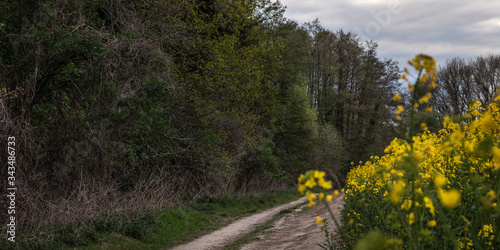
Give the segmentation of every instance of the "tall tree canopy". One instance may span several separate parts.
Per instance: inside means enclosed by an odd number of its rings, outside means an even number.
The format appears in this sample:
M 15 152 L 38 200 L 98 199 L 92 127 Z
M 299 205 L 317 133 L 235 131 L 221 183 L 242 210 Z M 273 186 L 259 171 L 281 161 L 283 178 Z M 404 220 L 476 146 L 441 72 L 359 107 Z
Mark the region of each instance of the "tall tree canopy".
M 334 32 L 324 29 L 317 20 L 306 24 L 310 36 L 311 44 L 308 55 L 308 90 L 312 107 L 317 110 L 319 123 L 331 123 L 346 141 L 352 160 L 359 160 L 373 154 L 381 154 L 384 147 L 388 143 L 387 138 L 391 136 L 392 127 L 388 121 L 391 120 L 391 99 L 398 85 L 399 70 L 394 61 L 378 59 L 376 53 L 377 44 L 373 42 L 362 42 L 355 34 L 341 30 Z

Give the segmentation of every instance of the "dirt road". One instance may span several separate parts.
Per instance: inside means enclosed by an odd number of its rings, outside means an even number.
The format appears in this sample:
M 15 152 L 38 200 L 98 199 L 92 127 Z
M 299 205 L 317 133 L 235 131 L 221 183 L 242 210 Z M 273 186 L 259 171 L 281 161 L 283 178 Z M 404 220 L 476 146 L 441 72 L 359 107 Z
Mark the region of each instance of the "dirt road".
M 270 228 L 265 230 L 252 242 L 240 248 L 245 250 L 264 249 L 322 249 L 316 244 L 325 242 L 325 234 L 315 222 L 316 215 L 325 218 L 330 218 L 327 210 L 323 204 L 301 211 L 308 206 L 304 204 L 291 213 L 287 214 L 274 223 Z M 229 244 L 253 231 L 256 227 L 265 223 L 270 220 L 281 211 L 287 209 L 291 208 L 307 201 L 305 197 L 300 199 L 238 220 L 229 225 L 186 244 L 172 248 L 176 250 L 213 249 L 221 249 Z M 343 193 L 333 200 L 331 206 L 336 218 L 340 218 L 340 213 L 339 209 L 343 204 Z M 335 228 L 334 223 L 330 223 L 329 228 L 332 233 Z

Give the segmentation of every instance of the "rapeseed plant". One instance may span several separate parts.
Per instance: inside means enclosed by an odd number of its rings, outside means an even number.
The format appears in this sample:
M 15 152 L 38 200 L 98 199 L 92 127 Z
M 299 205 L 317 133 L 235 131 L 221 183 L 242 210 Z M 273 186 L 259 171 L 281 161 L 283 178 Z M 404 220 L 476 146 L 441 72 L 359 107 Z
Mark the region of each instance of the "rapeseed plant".
M 341 229 L 342 238 L 347 247 L 363 249 L 367 239 L 357 240 L 372 229 L 373 233 L 366 235 L 371 239 L 377 236 L 392 244 L 385 244 L 391 248 L 418 249 L 428 248 L 493 249 L 500 246 L 500 210 L 497 204 L 499 198 L 500 184 L 500 96 L 485 108 L 478 102 L 472 102 L 467 115 L 455 118 L 445 117 L 443 124 L 443 129 L 437 133 L 428 132 L 426 124 L 420 124 L 421 131 L 413 131 L 414 116 L 420 105 L 427 105 L 432 97 L 431 91 L 436 87 L 435 81 L 437 73 L 435 60 L 425 55 L 418 55 L 407 63 L 418 73 L 412 77 L 409 69 L 405 68 L 401 79 L 406 81 L 411 94 L 411 102 L 407 111 L 400 104 L 397 108 L 396 119 L 400 120 L 403 114 L 409 115 L 410 121 L 408 140 L 395 138 L 385 150 L 385 155 L 381 157 L 371 157 L 369 161 L 360 164 L 348 173 L 346 184 L 343 190 L 345 194 L 345 204 L 342 214 L 343 225 Z M 311 170 L 299 179 L 299 190 L 303 192 L 321 182 L 328 189 L 332 187 L 323 179 L 325 175 Z M 415 89 L 428 89 L 426 94 L 419 96 Z M 397 101 L 401 100 L 401 95 L 397 94 L 392 98 Z M 307 194 L 314 203 L 317 195 Z M 328 194 L 323 202 L 328 206 Z M 433 108 L 427 107 L 424 111 L 431 112 Z M 410 83 L 410 78 L 416 79 L 414 83 Z

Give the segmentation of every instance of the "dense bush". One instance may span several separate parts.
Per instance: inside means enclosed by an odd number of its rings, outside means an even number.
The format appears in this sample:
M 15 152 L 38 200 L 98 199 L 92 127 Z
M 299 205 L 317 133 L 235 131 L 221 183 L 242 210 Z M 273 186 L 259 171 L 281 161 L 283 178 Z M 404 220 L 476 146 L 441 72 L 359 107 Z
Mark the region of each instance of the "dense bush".
M 343 184 L 343 179 L 339 177 L 345 176 L 348 169 L 348 162 L 349 158 L 344 141 L 337 131 L 332 125 L 327 124 L 323 124 L 318 126 L 318 136 L 315 141 L 313 158 L 312 161 L 312 165 L 318 169 L 324 171 L 329 174 L 329 176 L 338 178 L 336 184 L 339 189 Z

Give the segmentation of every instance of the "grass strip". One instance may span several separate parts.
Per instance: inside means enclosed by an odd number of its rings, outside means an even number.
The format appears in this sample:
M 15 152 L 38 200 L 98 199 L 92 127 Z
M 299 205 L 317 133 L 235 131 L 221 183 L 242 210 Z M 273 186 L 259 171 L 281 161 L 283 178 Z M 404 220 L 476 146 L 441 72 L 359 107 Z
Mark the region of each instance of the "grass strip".
M 269 221 L 262 225 L 257 227 L 255 230 L 248 234 L 240 238 L 231 244 L 225 247 L 224 246 L 224 250 L 235 250 L 239 249 L 244 245 L 250 243 L 255 240 L 255 237 L 259 235 L 264 231 L 273 227 L 273 224 L 280 219 L 290 213 L 294 212 L 294 210 L 304 205 L 305 204 L 300 204 L 295 206 L 281 211 L 276 215 Z M 301 213 L 305 210 L 303 209 L 297 213 Z

